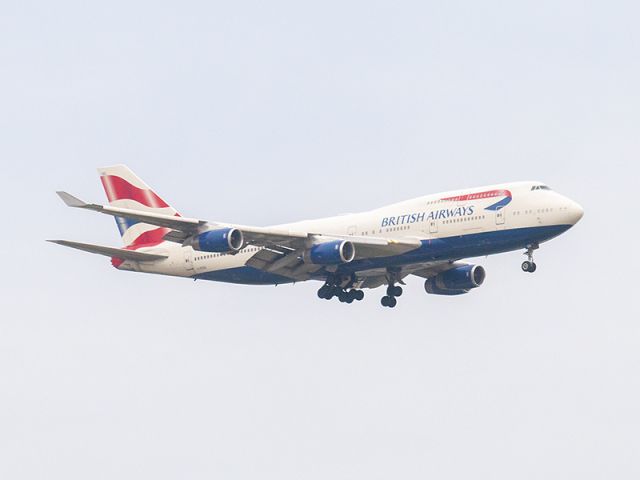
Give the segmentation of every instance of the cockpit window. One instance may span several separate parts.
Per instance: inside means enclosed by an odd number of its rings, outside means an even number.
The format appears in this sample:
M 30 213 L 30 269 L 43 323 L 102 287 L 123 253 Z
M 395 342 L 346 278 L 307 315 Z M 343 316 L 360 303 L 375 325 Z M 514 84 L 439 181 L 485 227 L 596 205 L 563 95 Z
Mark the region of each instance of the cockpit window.
M 535 185 L 537 186 L 532 186 L 531 190 L 533 191 L 536 190 L 551 190 L 551 188 L 545 185 Z

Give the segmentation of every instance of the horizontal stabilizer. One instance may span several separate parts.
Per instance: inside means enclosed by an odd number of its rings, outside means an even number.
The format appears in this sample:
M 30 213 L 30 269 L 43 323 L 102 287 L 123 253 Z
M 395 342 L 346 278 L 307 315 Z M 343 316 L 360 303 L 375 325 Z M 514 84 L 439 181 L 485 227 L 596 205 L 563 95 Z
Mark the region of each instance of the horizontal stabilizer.
M 102 255 L 114 258 L 119 258 L 124 260 L 141 261 L 150 261 L 159 260 L 167 258 L 167 255 L 154 254 L 122 249 L 118 248 L 62 240 L 47 240 L 50 242 L 91 253 Z

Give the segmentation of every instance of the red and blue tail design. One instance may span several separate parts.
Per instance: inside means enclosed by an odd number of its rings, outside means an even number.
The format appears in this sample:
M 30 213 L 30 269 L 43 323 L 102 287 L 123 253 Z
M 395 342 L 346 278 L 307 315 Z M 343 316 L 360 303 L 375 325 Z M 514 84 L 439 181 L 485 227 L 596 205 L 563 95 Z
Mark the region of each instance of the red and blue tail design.
M 110 206 L 175 216 L 179 216 L 178 212 L 161 198 L 125 165 L 115 165 L 98 169 L 105 192 Z M 116 222 L 126 248 L 131 249 L 156 245 L 162 242 L 164 237 L 171 229 L 143 223 L 120 217 L 116 217 Z

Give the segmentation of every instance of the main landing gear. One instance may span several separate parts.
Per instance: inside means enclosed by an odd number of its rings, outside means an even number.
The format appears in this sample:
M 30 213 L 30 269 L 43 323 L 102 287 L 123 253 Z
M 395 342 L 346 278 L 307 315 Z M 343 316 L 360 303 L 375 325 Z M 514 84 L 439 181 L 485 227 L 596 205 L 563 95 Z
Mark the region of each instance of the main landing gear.
M 386 307 L 393 308 L 397 305 L 397 301 L 396 297 L 400 297 L 402 295 L 403 291 L 402 287 L 393 285 L 395 284 L 390 284 L 387 288 L 387 295 L 381 298 L 381 302 L 382 306 Z
M 537 267 L 536 263 L 533 260 L 533 251 L 539 248 L 538 244 L 527 245 L 527 251 L 523 254 L 527 256 L 528 260 L 522 263 L 521 267 L 523 271 L 529 273 L 533 273 L 536 271 Z
M 364 297 L 364 292 L 361 290 L 350 288 L 349 289 L 327 283 L 320 288 L 317 293 L 319 298 L 329 300 L 335 297 L 337 297 L 341 303 L 345 303 L 350 304 L 354 301 L 361 301 Z

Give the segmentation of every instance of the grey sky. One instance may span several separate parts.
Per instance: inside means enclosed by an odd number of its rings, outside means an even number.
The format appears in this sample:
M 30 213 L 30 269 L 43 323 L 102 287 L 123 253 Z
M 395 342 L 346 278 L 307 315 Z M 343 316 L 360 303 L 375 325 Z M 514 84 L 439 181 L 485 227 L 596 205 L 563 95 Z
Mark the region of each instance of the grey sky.
M 637 297 L 637 189 L 640 146 L 640 8 L 636 2 L 541 1 L 355 2 L 35 2 L 6 0 L 0 4 L 0 152 L 5 225 L 0 241 L 3 268 L 0 290 L 0 479 L 156 478 L 295 479 L 440 479 L 639 478 L 640 331 Z M 112 219 L 65 208 L 53 191 L 63 188 L 93 202 L 104 199 L 94 167 L 125 162 L 186 216 L 264 225 L 366 209 L 437 191 L 513 180 L 540 179 L 584 205 L 585 217 L 577 227 L 539 250 L 535 276 L 520 273 L 520 252 L 479 260 L 489 272 L 484 287 L 461 299 L 425 295 L 420 279 L 412 279 L 396 310 L 380 308 L 378 290 L 352 306 L 317 300 L 315 283 L 276 287 L 244 287 L 116 272 L 105 259 L 44 243 L 47 237 L 120 245 Z

